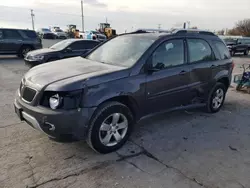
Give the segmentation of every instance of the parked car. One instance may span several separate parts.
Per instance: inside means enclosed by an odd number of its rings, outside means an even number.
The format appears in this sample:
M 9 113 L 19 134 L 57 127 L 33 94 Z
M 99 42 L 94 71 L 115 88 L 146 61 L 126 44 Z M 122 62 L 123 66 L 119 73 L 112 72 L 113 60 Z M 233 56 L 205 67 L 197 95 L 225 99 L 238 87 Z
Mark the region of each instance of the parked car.
M 101 34 L 101 33 L 97 31 L 92 31 L 92 30 L 90 31 L 85 31 L 85 33 L 80 33 L 80 38 L 83 38 L 93 40 L 97 40 L 102 42 L 108 39 L 107 38 L 104 34 Z
M 243 43 L 242 42 L 243 39 L 237 38 L 225 38 L 224 40 L 226 44 L 229 49 L 231 56 L 233 56 L 237 53 L 244 53 L 244 55 L 248 55 L 249 52 L 248 45 Z
M 204 31 L 192 30 L 177 30 L 170 33 L 146 33 L 136 32 L 118 36 L 101 44 L 83 57 L 79 57 L 62 60 L 33 68 L 23 77 L 15 98 L 15 110 L 20 119 L 28 122 L 31 126 L 52 137 L 57 138 L 65 134 L 71 134 L 80 139 L 86 139 L 88 144 L 96 151 L 103 153 L 107 153 L 117 150 L 127 141 L 135 123 L 141 119 L 157 113 L 180 109 L 203 107 L 210 113 L 216 113 L 221 109 L 231 80 L 233 65 L 228 49 L 221 39 L 212 33 Z
M 0 28 L 0 55 L 17 55 L 20 57 L 24 57 L 28 52 L 33 50 L 42 48 L 42 45 L 41 40 L 34 31 L 30 30 L 14 29 Z
M 248 50 L 250 51 L 250 37 L 243 37 L 243 38 L 239 40 L 242 44 L 244 44 L 248 46 Z
M 55 28 L 53 31 L 53 32 L 56 36 L 57 39 L 67 39 L 67 35 L 64 31 L 59 28 Z
M 40 64 L 57 60 L 67 58 L 73 57 L 80 56 L 87 52 L 98 45 L 100 43 L 97 41 L 88 40 L 74 39 L 66 39 L 55 44 L 49 48 L 46 48 L 32 51 L 27 54 L 24 59 L 25 60 L 25 64 L 29 66 L 29 67 L 33 67 Z
M 56 39 L 57 37 L 50 29 L 46 28 L 40 28 L 42 29 L 38 29 L 37 32 L 40 38 L 45 39 Z

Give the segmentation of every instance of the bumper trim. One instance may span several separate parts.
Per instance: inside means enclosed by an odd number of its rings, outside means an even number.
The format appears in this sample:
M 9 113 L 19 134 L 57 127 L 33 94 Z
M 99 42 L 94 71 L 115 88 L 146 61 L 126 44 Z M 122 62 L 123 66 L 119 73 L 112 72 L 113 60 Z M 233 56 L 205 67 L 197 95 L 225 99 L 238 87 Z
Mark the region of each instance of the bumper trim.
M 42 132 L 48 136 L 52 138 L 56 138 L 52 136 L 43 131 L 41 127 L 40 126 L 40 125 L 36 119 L 34 117 L 23 111 L 22 110 L 22 114 L 23 118 L 34 126 L 33 128 Z

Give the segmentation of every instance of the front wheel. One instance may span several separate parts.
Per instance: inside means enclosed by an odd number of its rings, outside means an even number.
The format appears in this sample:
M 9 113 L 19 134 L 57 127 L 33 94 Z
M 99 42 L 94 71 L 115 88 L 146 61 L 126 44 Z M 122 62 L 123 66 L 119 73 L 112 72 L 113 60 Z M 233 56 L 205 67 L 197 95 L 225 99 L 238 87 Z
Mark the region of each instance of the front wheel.
M 32 48 L 28 46 L 23 46 L 20 50 L 18 56 L 22 58 L 24 58 L 27 53 L 32 50 Z
M 246 57 L 249 53 L 249 51 L 247 49 L 244 53 L 245 56 L 246 54 Z
M 219 111 L 223 105 L 224 103 L 226 92 L 227 89 L 223 83 L 217 82 L 214 87 L 211 91 L 208 98 L 207 105 L 207 111 L 210 113 L 215 113 Z
M 133 116 L 129 108 L 123 104 L 118 102 L 109 102 L 100 106 L 91 121 L 90 126 L 88 132 L 87 141 L 90 147 L 96 151 L 104 154 L 109 153 L 115 151 L 123 146 L 128 139 L 132 130 L 133 124 L 134 123 Z

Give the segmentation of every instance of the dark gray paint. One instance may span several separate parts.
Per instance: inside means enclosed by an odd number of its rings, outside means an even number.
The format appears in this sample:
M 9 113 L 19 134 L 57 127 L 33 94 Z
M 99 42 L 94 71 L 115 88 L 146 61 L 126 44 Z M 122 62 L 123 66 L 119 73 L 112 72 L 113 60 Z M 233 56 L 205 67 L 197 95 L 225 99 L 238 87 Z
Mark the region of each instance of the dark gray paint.
M 200 102 L 205 103 L 209 92 L 219 79 L 227 79 L 230 84 L 232 69 L 232 59 L 214 61 L 191 64 L 189 64 L 187 50 L 185 50 L 185 65 L 174 67 L 156 72 L 150 72 L 147 70 L 150 54 L 163 42 L 175 38 L 180 38 L 184 39 L 188 37 L 193 37 L 202 38 L 208 42 L 211 46 L 215 56 L 218 52 L 211 43 L 212 40 L 220 40 L 217 36 L 212 36 L 187 34 L 182 36 L 168 35 L 159 37 L 151 47 L 147 50 L 133 67 L 128 68 L 115 66 L 92 61 L 79 57 L 62 60 L 43 65 L 38 66 L 30 70 L 24 77 L 29 85 L 39 90 L 39 94 L 36 100 L 30 107 L 26 105 L 27 108 L 34 109 L 29 111 L 36 116 L 33 112 L 38 108 L 42 109 L 40 116 L 44 113 L 47 119 L 49 117 L 51 122 L 57 124 L 57 119 L 64 115 L 63 110 L 56 110 L 56 112 L 44 107 L 37 107 L 44 91 L 68 91 L 83 90 L 81 109 L 81 113 L 86 115 L 81 116 L 77 110 L 71 112 L 72 116 L 77 120 L 77 127 L 81 126 L 85 128 L 88 126 L 88 121 L 98 106 L 105 101 L 124 97 L 128 98 L 135 112 L 137 121 L 144 116 L 165 110 L 178 109 L 193 106 L 200 106 L 196 103 L 192 104 L 193 99 L 201 98 Z M 51 117 L 51 113 L 58 113 L 58 116 Z M 22 101 L 17 104 L 22 108 Z M 16 101 L 20 101 L 19 96 Z M 68 119 L 62 118 L 66 121 Z M 67 114 L 70 112 L 65 112 Z

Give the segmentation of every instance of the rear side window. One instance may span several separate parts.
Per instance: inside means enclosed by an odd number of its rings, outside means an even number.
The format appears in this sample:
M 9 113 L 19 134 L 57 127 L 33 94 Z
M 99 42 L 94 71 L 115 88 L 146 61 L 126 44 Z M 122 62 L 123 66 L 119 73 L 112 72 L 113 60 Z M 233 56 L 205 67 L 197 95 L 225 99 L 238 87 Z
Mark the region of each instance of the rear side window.
M 82 48 L 87 49 L 91 49 L 98 45 L 99 43 L 100 42 L 92 41 L 83 41 L 82 43 L 84 47 Z
M 70 45 L 70 48 L 73 50 L 79 50 L 84 49 L 82 43 L 79 41 L 78 41 L 74 42 L 74 43 Z
M 211 61 L 215 60 L 215 59 L 212 52 L 211 48 L 208 43 L 204 40 L 200 39 L 188 39 L 187 41 L 188 45 L 189 57 L 189 62 L 192 63 L 202 62 L 207 61 Z
M 9 39 L 21 39 L 22 37 L 18 31 L 17 30 L 13 30 L 7 29 L 2 31 L 4 31 L 4 38 Z
M 223 42 L 217 41 L 213 41 L 214 44 L 219 52 L 221 60 L 222 59 L 228 59 L 230 58 L 230 54 L 228 49 Z
M 36 38 L 37 38 L 37 36 L 35 32 L 34 31 L 26 30 L 27 31 L 23 31 L 21 32 L 25 33 L 26 36 L 33 39 Z

